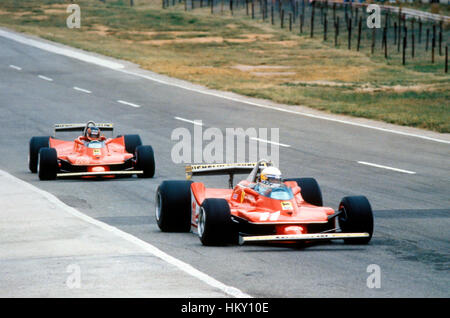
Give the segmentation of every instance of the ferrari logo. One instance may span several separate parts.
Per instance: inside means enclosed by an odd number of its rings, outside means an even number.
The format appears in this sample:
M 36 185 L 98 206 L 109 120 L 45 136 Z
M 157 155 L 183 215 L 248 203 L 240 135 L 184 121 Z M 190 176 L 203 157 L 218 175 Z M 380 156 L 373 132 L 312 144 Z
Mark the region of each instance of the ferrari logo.
M 292 204 L 290 201 L 282 201 L 281 204 L 282 209 L 285 210 L 291 210 L 293 209 Z

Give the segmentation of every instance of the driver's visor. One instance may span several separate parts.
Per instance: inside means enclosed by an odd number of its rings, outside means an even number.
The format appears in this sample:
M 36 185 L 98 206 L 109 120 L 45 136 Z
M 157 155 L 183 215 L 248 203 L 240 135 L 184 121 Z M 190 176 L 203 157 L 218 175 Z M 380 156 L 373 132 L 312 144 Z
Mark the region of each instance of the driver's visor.
M 267 181 L 270 183 L 282 183 L 281 176 L 275 175 L 267 175 Z

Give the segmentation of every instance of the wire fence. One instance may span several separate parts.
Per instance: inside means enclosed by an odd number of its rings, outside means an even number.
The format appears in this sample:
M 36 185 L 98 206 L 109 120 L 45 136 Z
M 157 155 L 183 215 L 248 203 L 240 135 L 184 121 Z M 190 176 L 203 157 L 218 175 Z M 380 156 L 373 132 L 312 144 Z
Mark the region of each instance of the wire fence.
M 397 63 L 416 67 L 420 70 L 448 73 L 448 35 L 449 24 L 448 17 L 430 14 L 412 10 L 404 12 L 399 8 L 381 6 L 380 23 L 379 27 L 371 28 L 367 19 L 372 15 L 372 11 L 367 12 L 368 4 L 362 3 L 320 1 L 294 0 L 162 0 L 162 7 L 166 8 L 175 6 L 186 11 L 199 10 L 208 10 L 211 14 L 244 17 L 272 25 L 299 35 L 320 39 L 329 46 L 333 47 L 366 52 L 375 57 L 381 57 L 392 63 Z

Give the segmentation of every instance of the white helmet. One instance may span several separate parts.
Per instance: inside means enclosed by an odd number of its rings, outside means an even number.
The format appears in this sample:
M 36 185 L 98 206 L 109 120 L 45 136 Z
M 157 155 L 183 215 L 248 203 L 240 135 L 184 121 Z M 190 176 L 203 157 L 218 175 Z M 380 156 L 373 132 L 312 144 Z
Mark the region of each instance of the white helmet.
M 279 169 L 275 167 L 271 166 L 272 167 L 267 167 L 263 169 L 260 175 L 260 181 L 264 183 L 271 184 L 281 184 L 282 182 L 282 175 Z

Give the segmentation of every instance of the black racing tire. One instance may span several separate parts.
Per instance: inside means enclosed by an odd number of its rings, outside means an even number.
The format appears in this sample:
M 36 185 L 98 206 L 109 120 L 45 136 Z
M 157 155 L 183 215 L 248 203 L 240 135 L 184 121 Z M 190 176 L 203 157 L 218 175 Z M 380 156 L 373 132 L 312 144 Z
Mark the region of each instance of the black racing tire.
M 138 170 L 142 170 L 144 174 L 138 174 L 138 177 L 143 178 L 151 178 L 154 176 L 155 172 L 155 162 L 153 148 L 150 146 L 137 146 L 136 149 L 135 154 L 136 162 L 135 169 Z
M 38 159 L 38 170 L 37 172 L 40 180 L 52 180 L 56 179 L 56 176 L 59 169 L 58 166 L 56 149 L 52 148 L 41 148 L 39 152 Z
M 191 190 L 190 188 L 192 181 L 182 180 L 172 180 L 168 181 L 163 181 L 159 186 L 156 192 L 155 205 L 155 216 L 159 229 L 164 232 L 189 232 L 191 227 Z
M 345 239 L 343 242 L 353 244 L 368 244 L 372 237 L 374 225 L 373 214 L 371 206 L 368 200 L 365 196 L 350 196 L 342 198 L 338 209 L 343 211 L 338 217 L 339 225 L 343 233 L 365 232 L 369 233 L 369 237 L 365 238 L 359 238 Z
M 238 240 L 238 234 L 231 218 L 230 208 L 227 200 L 218 198 L 210 198 L 204 200 L 200 210 L 198 222 L 198 233 L 201 243 L 206 246 L 222 246 L 231 243 L 235 244 Z
M 313 178 L 290 178 L 288 179 L 284 179 L 284 181 L 296 181 L 298 185 L 301 189 L 301 195 L 306 202 L 313 205 L 318 206 L 323 206 L 323 200 L 321 190 L 317 181 Z
M 37 172 L 37 168 L 39 151 L 41 148 L 48 148 L 49 146 L 49 141 L 50 137 L 48 136 L 35 136 L 30 139 L 29 144 L 29 150 L 28 161 L 29 169 L 32 173 L 36 173 Z
M 135 151 L 137 147 L 142 145 L 142 143 L 141 139 L 139 135 L 124 135 L 124 138 L 125 148 L 128 153 L 135 154 Z

